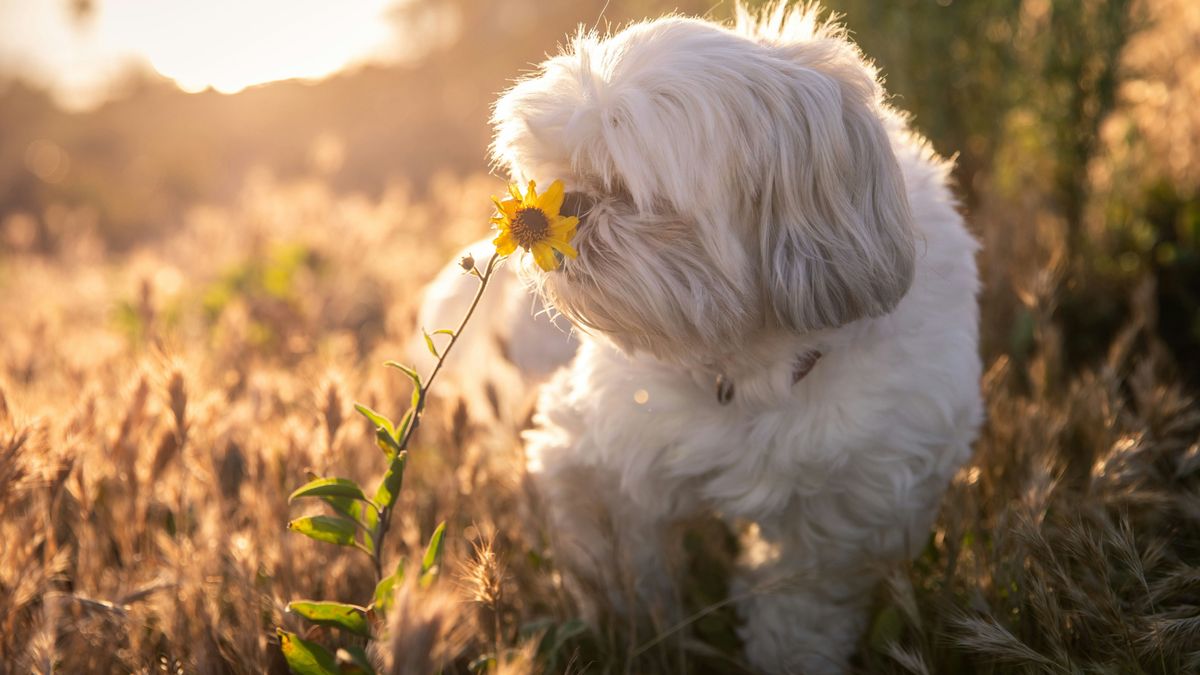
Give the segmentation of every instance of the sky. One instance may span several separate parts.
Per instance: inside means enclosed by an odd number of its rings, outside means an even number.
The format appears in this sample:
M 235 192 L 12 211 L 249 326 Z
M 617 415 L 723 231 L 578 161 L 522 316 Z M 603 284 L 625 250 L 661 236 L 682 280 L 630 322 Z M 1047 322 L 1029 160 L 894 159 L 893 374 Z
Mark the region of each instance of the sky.
M 255 84 L 290 78 L 321 78 L 351 65 L 374 61 L 395 61 L 408 56 L 398 51 L 406 41 L 398 40 L 396 23 L 387 16 L 398 0 L 94 0 L 93 11 L 85 20 L 73 17 L 70 0 L 0 0 L 0 76 L 17 74 L 47 86 L 66 107 L 85 108 L 102 101 L 116 81 L 132 67 L 147 66 L 189 92 L 211 88 L 230 94 Z

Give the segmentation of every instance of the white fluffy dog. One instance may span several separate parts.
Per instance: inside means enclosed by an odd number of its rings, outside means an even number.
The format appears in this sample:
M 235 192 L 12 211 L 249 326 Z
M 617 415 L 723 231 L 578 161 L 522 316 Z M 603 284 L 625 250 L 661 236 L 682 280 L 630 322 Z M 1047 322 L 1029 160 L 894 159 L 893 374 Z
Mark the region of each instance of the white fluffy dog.
M 923 546 L 946 484 L 968 455 L 980 421 L 975 251 L 948 185 L 948 167 L 886 102 L 875 71 L 841 29 L 818 21 L 811 10 L 778 8 L 755 17 L 742 10 L 734 27 L 677 16 L 633 25 L 609 37 L 583 33 L 496 103 L 494 158 L 517 181 L 563 179 L 581 221 L 574 243 L 580 255 L 547 274 L 524 259 L 521 277 L 501 277 L 461 349 L 468 357 L 503 350 L 529 384 L 541 381 L 533 428 L 525 432 L 527 463 L 549 510 L 557 559 L 583 598 L 629 605 L 617 590 L 620 564 L 631 565 L 640 605 L 671 605 L 667 525 L 698 512 L 717 513 L 744 533 L 742 570 L 734 587 L 748 660 L 765 672 L 841 673 L 863 633 L 873 590 L 890 563 L 912 556 Z M 431 329 L 455 324 L 474 285 L 451 265 L 430 289 L 420 321 Z M 532 310 L 541 306 L 527 286 L 578 329 L 571 340 Z M 485 260 L 487 241 L 473 250 Z

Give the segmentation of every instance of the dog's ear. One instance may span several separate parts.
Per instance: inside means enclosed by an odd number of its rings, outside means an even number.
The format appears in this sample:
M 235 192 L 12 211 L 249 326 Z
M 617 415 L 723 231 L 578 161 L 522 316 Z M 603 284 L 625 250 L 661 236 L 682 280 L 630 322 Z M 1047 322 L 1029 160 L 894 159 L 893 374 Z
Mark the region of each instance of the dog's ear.
M 880 89 L 872 71 L 859 64 L 826 64 L 819 70 L 791 61 L 782 66 L 790 86 L 772 96 L 778 140 L 775 155 L 768 157 L 761 197 L 759 244 L 767 309 L 783 327 L 802 332 L 840 326 L 856 319 L 881 315 L 891 311 L 911 286 L 915 262 L 914 231 L 903 178 L 881 117 Z

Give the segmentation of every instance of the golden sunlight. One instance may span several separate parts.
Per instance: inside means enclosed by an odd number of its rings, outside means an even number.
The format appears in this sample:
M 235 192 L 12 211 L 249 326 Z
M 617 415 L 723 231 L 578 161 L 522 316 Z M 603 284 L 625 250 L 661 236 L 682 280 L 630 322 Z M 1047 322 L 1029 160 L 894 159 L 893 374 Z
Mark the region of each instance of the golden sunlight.
M 373 61 L 392 61 L 405 57 L 398 45 L 410 40 L 398 40 L 396 22 L 388 16 L 403 0 L 360 0 L 350 3 L 332 3 L 325 0 L 257 0 L 249 3 L 226 0 L 123 0 L 97 3 L 90 16 L 73 16 L 67 3 L 30 0 L 0 0 L 0 58 L 8 69 L 48 84 L 63 101 L 76 108 L 97 102 L 131 64 L 147 65 L 188 92 L 212 89 L 229 94 L 256 84 L 293 78 L 319 79 L 352 65 Z
M 374 0 L 350 3 L 330 3 L 323 0 L 259 0 L 255 2 L 214 3 L 192 0 L 167 3 L 114 3 L 115 27 L 127 31 L 128 44 L 137 44 L 156 70 L 190 92 L 210 87 L 229 94 L 254 84 L 290 78 L 320 78 L 383 48 L 392 37 L 383 15 L 389 0 Z

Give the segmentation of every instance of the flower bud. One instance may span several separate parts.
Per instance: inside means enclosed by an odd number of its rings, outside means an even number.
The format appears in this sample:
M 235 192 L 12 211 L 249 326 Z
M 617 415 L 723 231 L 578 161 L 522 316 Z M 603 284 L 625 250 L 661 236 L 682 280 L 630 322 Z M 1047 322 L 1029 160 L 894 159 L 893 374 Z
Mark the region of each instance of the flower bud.
M 459 262 L 460 267 L 466 272 L 470 272 L 475 269 L 475 261 L 472 255 L 468 254 L 468 255 L 462 257 Z

